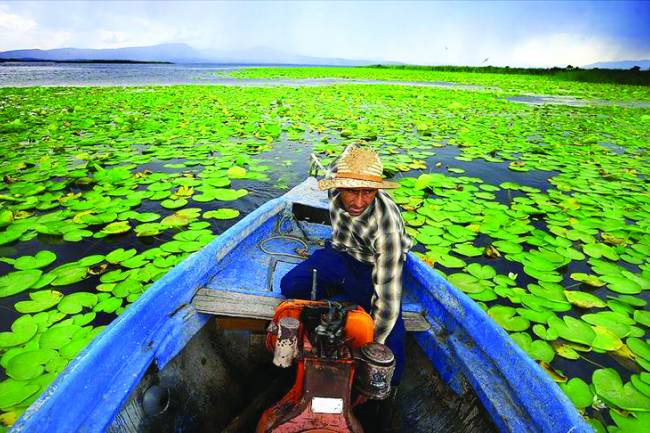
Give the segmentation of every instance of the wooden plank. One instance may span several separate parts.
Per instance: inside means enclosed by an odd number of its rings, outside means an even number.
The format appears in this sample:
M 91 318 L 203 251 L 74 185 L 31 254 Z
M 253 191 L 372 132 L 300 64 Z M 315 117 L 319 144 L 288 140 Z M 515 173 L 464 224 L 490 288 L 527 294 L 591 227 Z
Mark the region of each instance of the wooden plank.
M 206 288 L 201 288 L 197 292 L 192 301 L 192 305 L 201 313 L 210 314 L 220 316 L 270 320 L 273 317 L 276 307 L 284 300 L 280 298 L 258 295 L 222 291 Z M 422 313 L 404 311 L 403 314 L 406 330 L 410 332 L 418 332 L 427 331 L 431 326 Z

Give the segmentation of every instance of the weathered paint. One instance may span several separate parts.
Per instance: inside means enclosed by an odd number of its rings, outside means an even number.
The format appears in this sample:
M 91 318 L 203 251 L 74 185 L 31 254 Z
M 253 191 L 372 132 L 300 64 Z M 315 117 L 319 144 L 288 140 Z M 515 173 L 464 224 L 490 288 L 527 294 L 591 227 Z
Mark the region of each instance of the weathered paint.
M 309 179 L 284 196 L 268 202 L 247 216 L 199 252 L 193 254 L 158 281 L 86 348 L 23 415 L 13 427 L 12 432 L 101 432 L 105 430 L 149 367 L 154 362 L 161 368 L 175 356 L 206 321 L 208 317 L 197 313 L 188 304 L 199 286 L 235 292 L 252 292 L 274 297 L 281 296 L 277 291 L 267 291 L 266 269 L 273 258 L 258 251 L 257 243 L 272 234 L 278 225 L 289 228 L 284 216 L 290 209 L 292 200 L 322 208 L 327 205 L 324 193 L 316 191 L 315 179 Z M 410 254 L 405 269 L 404 311 L 425 311 L 433 328 L 415 334 L 416 339 L 446 382 L 458 393 L 471 385 L 502 432 L 584 433 L 592 431 L 568 399 L 544 372 L 467 296 L 453 287 L 417 257 Z M 310 239 L 328 238 L 331 229 L 318 224 L 300 223 Z

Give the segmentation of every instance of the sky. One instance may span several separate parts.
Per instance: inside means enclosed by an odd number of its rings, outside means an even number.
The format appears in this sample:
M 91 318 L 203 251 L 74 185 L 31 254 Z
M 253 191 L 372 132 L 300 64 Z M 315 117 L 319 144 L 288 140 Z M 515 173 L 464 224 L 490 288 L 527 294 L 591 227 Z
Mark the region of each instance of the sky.
M 439 64 L 541 67 L 574 65 L 581 66 L 600 61 L 633 60 L 650 59 L 650 1 L 457 1 L 453 2 L 423 1 L 148 1 L 141 2 L 101 1 L 0 1 L 0 51 L 37 48 L 46 49 L 69 47 L 84 48 L 113 48 L 171 43 L 185 43 L 197 49 L 236 50 L 264 47 L 300 55 L 433 65 Z

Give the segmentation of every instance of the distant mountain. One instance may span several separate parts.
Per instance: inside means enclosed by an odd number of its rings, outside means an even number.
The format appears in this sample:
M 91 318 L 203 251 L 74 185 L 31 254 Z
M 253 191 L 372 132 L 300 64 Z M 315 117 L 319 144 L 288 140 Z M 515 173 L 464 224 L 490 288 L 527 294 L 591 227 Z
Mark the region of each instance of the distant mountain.
M 215 50 L 197 50 L 186 44 L 161 44 L 152 46 L 109 49 L 90 49 L 66 48 L 46 50 L 34 49 L 17 50 L 0 52 L 0 59 L 33 60 L 62 61 L 97 60 L 159 61 L 178 63 L 275 64 L 316 65 L 348 66 L 365 65 L 381 63 L 388 64 L 396 63 L 377 60 L 361 60 L 304 56 L 287 53 L 269 48 L 261 47 L 235 51 Z
M 639 66 L 641 70 L 648 70 L 650 67 L 650 60 L 625 60 L 621 61 L 599 62 L 588 65 L 586 65 L 582 68 L 590 68 L 613 69 L 630 69 L 635 66 Z

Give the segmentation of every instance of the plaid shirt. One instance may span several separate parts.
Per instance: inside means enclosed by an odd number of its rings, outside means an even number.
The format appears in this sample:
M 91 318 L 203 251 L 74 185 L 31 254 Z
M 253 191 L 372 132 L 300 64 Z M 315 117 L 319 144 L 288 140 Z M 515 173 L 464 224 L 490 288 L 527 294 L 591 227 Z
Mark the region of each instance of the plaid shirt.
M 401 308 L 402 272 L 406 254 L 413 244 L 404 229 L 404 223 L 398 207 L 386 192 L 379 190 L 371 205 L 359 216 L 353 217 L 345 211 L 340 200 L 338 191 L 329 190 L 329 211 L 333 230 L 332 239 L 333 248 L 345 252 L 357 260 L 373 265 L 372 278 L 374 292 L 371 302 L 371 314 L 374 320 L 375 342 L 384 343 L 397 321 Z

